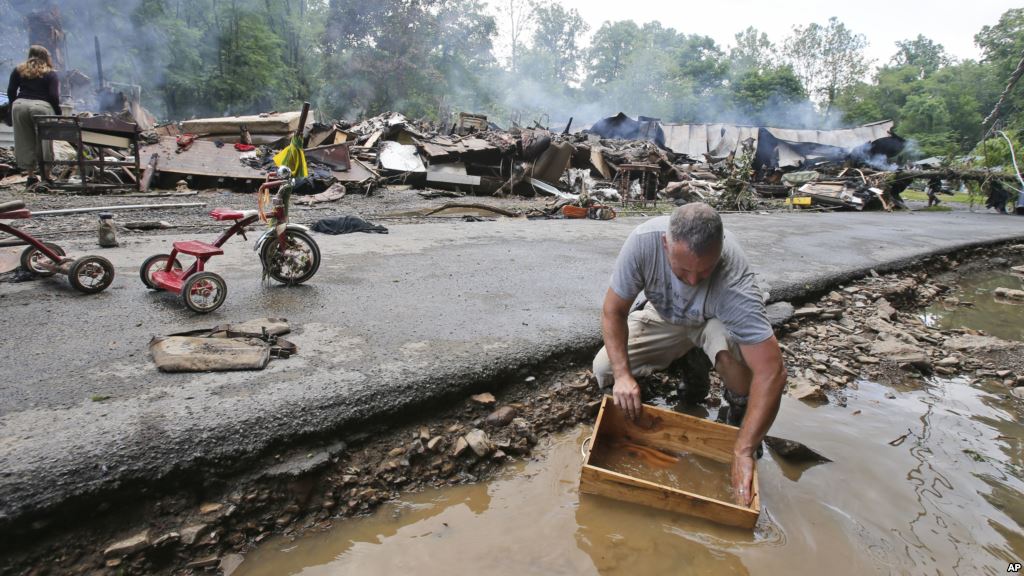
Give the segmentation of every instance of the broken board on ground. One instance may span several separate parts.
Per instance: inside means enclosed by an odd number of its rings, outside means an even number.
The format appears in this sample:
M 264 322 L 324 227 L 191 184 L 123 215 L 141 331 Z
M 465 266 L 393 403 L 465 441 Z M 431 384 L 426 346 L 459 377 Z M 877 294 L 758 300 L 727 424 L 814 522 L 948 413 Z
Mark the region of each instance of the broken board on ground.
M 231 146 L 218 147 L 212 141 L 195 140 L 189 149 L 178 153 L 176 139 L 172 137 L 162 137 L 158 143 L 141 146 L 140 157 L 149 158 L 155 153 L 158 157 L 158 168 L 160 172 L 188 175 L 215 177 L 248 180 L 265 180 L 265 175 L 263 171 L 244 164 L 239 159 L 240 153 Z
M 615 406 L 611 397 L 605 396 L 600 409 L 588 452 L 581 471 L 580 491 L 703 518 L 722 524 L 750 529 L 756 524 L 760 510 L 760 503 L 756 462 L 752 484 L 753 498 L 748 508 L 720 499 L 661 484 L 604 468 L 600 464 L 599 454 L 614 443 L 627 443 L 640 452 L 647 452 L 657 458 L 677 458 L 673 455 L 690 454 L 723 464 L 731 466 L 733 448 L 739 428 L 647 405 L 643 405 L 643 416 L 636 422 L 631 421 Z

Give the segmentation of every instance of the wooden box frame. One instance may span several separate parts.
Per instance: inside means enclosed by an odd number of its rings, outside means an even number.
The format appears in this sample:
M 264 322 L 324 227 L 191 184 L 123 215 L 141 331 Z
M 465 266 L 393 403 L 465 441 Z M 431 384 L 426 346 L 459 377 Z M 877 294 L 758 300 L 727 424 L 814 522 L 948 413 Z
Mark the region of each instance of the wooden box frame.
M 615 472 L 595 465 L 591 461 L 593 451 L 612 439 L 620 439 L 672 453 L 689 452 L 723 463 L 730 463 L 739 428 L 647 405 L 643 406 L 643 417 L 637 422 L 630 421 L 614 404 L 612 397 L 604 396 L 581 472 L 580 491 L 703 518 L 726 525 L 749 529 L 754 528 L 760 512 L 760 503 L 756 460 L 752 484 L 753 497 L 749 508 Z

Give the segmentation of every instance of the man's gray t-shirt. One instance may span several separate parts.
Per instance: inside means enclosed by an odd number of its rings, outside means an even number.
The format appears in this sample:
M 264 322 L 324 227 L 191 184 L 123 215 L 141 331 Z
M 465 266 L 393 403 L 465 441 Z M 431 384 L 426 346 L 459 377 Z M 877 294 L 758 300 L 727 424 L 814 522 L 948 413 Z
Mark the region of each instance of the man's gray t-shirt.
M 668 231 L 669 217 L 663 216 L 651 220 L 637 227 L 627 239 L 617 259 L 611 281 L 611 288 L 623 299 L 632 302 L 641 291 L 664 320 L 672 324 L 695 326 L 703 324 L 709 319 L 716 318 L 722 322 L 738 344 L 756 344 L 768 339 L 774 334 L 765 312 L 764 302 L 742 250 L 730 232 L 725 231 L 721 258 L 710 277 L 695 286 L 686 285 L 672 272 L 668 258 L 662 244 L 662 236 Z

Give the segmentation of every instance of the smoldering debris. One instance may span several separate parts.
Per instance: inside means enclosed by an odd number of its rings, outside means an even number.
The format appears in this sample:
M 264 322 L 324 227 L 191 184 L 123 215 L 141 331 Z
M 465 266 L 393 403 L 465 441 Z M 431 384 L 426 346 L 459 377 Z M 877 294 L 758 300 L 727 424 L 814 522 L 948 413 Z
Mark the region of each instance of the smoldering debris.
M 138 154 L 143 164 L 123 168 L 119 180 L 134 185 L 186 180 L 191 188 L 220 187 L 254 189 L 274 167 L 273 156 L 291 141 L 291 134 L 301 132 L 309 170 L 306 186 L 297 187 L 296 195 L 318 195 L 309 202 L 333 202 L 349 194 L 371 195 L 380 186 L 408 185 L 432 196 L 497 196 L 550 197 L 549 208 L 534 216 L 611 218 L 620 210 L 645 210 L 702 201 L 725 211 L 792 209 L 892 210 L 905 207 L 900 194 L 914 180 L 932 172 L 901 168 L 895 161 L 908 143 L 894 132 L 891 120 L 839 130 L 799 130 L 719 124 L 671 124 L 641 116 L 635 120 L 621 113 L 571 133 L 571 124 L 558 131 L 542 125 L 499 127 L 484 115 L 463 112 L 442 121 L 415 120 L 393 111 L 353 122 L 309 120 L 300 127 L 298 112 L 284 111 L 245 116 L 197 119 L 161 125 L 139 134 Z M 970 181 L 975 175 L 942 169 L 945 178 Z M 57 180 L 75 177 L 73 172 L 56 175 Z M 986 182 L 994 176 L 987 172 L 977 179 Z

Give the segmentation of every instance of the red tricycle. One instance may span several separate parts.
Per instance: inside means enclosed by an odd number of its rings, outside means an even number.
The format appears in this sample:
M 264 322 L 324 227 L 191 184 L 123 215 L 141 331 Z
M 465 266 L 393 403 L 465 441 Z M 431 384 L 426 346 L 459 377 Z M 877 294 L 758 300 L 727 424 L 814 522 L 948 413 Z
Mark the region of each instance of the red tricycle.
M 289 170 L 282 166 L 259 187 L 259 210 L 233 210 L 221 208 L 215 209 L 209 213 L 217 221 L 234 221 L 230 228 L 222 233 L 212 244 L 196 240 L 174 242 L 171 254 L 157 254 L 146 259 L 140 269 L 141 280 L 150 289 L 168 291 L 179 294 L 186 306 L 197 313 L 210 313 L 222 305 L 227 295 L 227 285 L 220 275 L 205 270 L 206 262 L 213 256 L 223 254 L 222 246 L 235 234 L 239 234 L 245 239 L 245 228 L 259 220 L 266 220 L 271 226 L 256 242 L 254 249 L 260 256 L 265 275 L 283 284 L 291 285 L 303 283 L 314 276 L 321 262 L 321 252 L 306 226 L 288 223 L 288 205 L 294 181 Z M 177 257 L 180 253 L 196 258 L 191 266 L 184 270 Z M 277 193 L 271 198 L 270 189 L 277 189 Z
M 26 232 L 0 222 L 0 231 L 16 236 L 29 246 L 21 254 L 20 261 L 21 267 L 32 276 L 47 277 L 59 273 L 66 275 L 71 286 L 81 292 L 89 294 L 101 292 L 112 283 L 115 273 L 113 265 L 105 258 L 93 255 L 76 258 L 68 258 L 63 249 L 55 244 L 38 240 Z M 19 200 L 0 203 L 0 220 L 25 219 L 31 218 L 31 211 L 25 208 L 24 202 Z

